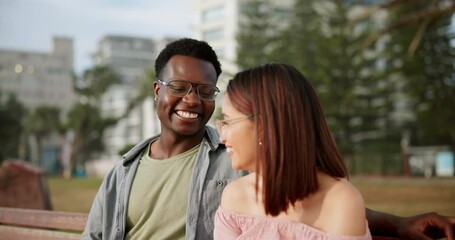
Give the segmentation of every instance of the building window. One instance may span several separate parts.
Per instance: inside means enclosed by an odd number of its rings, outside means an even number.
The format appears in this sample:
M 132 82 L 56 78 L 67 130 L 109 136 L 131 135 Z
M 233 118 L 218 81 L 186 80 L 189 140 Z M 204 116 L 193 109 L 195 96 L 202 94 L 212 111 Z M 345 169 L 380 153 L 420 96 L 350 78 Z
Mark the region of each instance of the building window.
M 62 67 L 54 67 L 52 66 L 48 68 L 48 73 L 51 74 L 57 74 L 55 75 L 62 74 L 66 74 L 68 73 L 67 69 L 66 69 Z
M 206 41 L 211 41 L 218 40 L 223 38 L 223 30 L 221 27 L 220 29 L 216 29 L 208 31 L 205 31 L 203 34 L 203 39 Z
M 217 8 L 212 8 L 207 10 L 202 13 L 202 18 L 203 22 L 207 22 L 216 20 L 221 19 L 224 15 L 224 7 L 215 7 Z
M 27 72 L 30 74 L 34 74 L 35 72 L 35 67 L 32 65 L 31 65 L 27 67 Z
M 136 40 L 134 41 L 134 45 L 133 49 L 142 49 L 143 47 L 143 42 L 140 40 Z

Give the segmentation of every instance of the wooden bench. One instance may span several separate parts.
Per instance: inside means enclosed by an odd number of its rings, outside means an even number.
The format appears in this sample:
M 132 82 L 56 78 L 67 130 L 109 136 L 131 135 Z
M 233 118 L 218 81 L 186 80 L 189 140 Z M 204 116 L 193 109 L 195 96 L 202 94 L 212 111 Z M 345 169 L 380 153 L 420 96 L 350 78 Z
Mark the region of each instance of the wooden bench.
M 52 211 L 48 210 L 26 209 L 16 208 L 0 207 L 0 239 L 11 240 L 38 239 L 36 240 L 55 240 L 76 239 L 80 239 L 81 234 L 85 227 L 88 215 L 84 213 L 66 212 Z
M 16 208 L 0 207 L 0 239 L 11 240 L 22 240 L 26 239 L 47 240 L 57 240 L 80 239 L 81 234 L 85 227 L 88 215 L 84 213 L 64 212 L 46 210 L 26 209 Z M 395 239 L 397 238 L 373 237 L 373 240 L 388 240 Z

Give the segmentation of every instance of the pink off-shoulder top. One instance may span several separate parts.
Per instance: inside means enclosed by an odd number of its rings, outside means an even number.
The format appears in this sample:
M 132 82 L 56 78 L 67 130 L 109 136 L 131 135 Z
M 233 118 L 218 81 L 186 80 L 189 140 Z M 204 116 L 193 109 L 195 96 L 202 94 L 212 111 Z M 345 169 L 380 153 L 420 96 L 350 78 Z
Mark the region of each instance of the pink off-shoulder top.
M 371 240 L 372 238 L 367 225 L 366 234 L 363 236 L 341 236 L 325 232 L 303 223 L 283 220 L 281 219 L 258 216 L 242 215 L 219 207 L 216 213 L 215 217 L 214 240 L 225 240 L 236 239 L 241 240 L 246 239 L 250 240 L 255 239 L 267 240 L 290 239 L 321 240 Z

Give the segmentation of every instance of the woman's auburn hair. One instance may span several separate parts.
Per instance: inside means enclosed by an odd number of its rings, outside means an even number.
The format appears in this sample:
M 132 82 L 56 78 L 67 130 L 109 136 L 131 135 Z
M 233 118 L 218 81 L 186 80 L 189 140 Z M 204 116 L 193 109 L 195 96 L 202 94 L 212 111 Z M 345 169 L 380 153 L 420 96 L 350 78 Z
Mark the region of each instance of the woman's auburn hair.
M 296 69 L 290 65 L 279 63 L 268 63 L 237 73 L 228 84 L 226 93 L 232 101 L 233 106 L 245 115 L 253 114 L 257 133 L 256 145 L 257 149 L 256 178 L 256 191 L 258 191 L 258 179 L 262 179 L 262 195 L 266 214 L 275 216 L 282 212 L 287 210 L 289 206 L 315 192 L 319 189 L 317 169 L 335 178 L 347 178 L 347 170 L 330 132 L 325 119 L 319 99 L 313 88 L 306 78 Z

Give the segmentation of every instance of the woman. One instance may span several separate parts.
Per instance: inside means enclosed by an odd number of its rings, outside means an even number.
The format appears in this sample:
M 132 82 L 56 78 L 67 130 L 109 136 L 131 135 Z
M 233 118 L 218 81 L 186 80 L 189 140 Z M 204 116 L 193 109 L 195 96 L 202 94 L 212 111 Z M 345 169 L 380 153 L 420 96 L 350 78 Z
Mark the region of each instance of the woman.
M 217 129 L 231 159 L 233 168 L 240 170 L 249 170 L 251 174 L 233 181 L 224 189 L 220 206 L 216 213 L 214 235 L 216 239 L 371 239 L 366 220 L 364 202 L 362 196 L 347 180 L 347 171 L 329 131 L 317 96 L 313 88 L 303 75 L 293 67 L 285 64 L 269 63 L 239 73 L 229 82 L 222 106 L 223 121 L 217 121 Z

